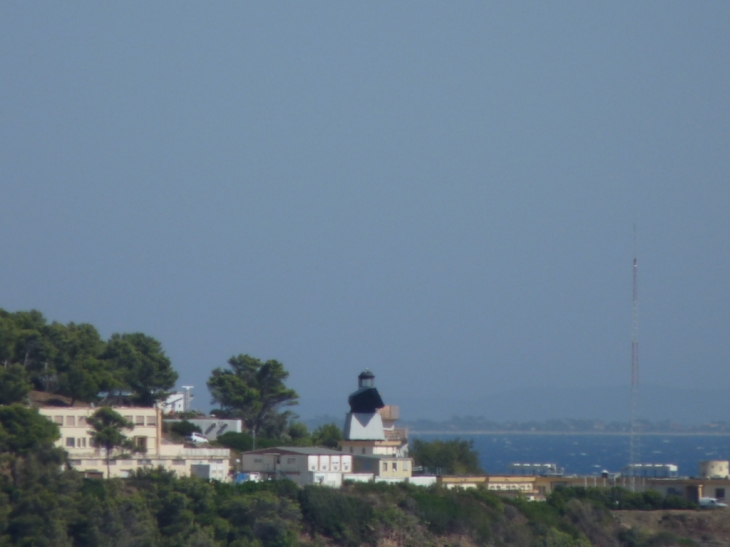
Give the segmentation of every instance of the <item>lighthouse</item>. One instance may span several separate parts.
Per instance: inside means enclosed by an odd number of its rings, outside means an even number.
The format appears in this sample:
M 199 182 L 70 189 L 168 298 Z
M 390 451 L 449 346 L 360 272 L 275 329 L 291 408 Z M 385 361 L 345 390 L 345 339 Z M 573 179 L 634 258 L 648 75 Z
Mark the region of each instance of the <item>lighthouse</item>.
M 370 370 L 366 369 L 358 375 L 358 389 L 349 395 L 348 402 L 351 410 L 346 415 L 343 438 L 340 445 L 342 451 L 357 455 L 387 455 L 397 457 L 407 457 L 408 453 L 407 429 L 395 428 L 395 423 L 398 418 L 398 407 L 384 404 L 382 399 L 375 385 L 375 376 Z
M 374 385 L 374 375 L 367 368 L 358 377 L 358 389 L 349 396 L 348 401 L 351 410 L 346 416 L 344 431 L 344 441 L 385 441 L 382 417 L 377 410 L 385 406 L 377 389 Z

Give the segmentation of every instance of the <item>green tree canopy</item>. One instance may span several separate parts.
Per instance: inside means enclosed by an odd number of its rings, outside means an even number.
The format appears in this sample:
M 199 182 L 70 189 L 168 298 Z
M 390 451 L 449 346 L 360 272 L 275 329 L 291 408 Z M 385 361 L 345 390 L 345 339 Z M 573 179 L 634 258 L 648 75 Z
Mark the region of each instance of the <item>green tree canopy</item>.
M 0 405 L 22 402 L 32 388 L 31 384 L 24 368 L 18 364 L 12 364 L 4 366 L 0 365 Z
M 167 390 L 174 386 L 177 376 L 158 341 L 141 333 L 125 334 L 114 334 L 107 343 L 103 340 L 94 326 L 87 324 L 53 322 L 49 324 L 41 313 L 35 310 L 10 313 L 0 308 L 0 366 L 7 367 L 15 364 L 23 368 L 27 379 L 34 389 L 70 397 L 74 401 L 97 402 L 101 394 L 116 391 L 132 391 L 133 403 L 150 406 L 167 395 Z
M 36 451 L 43 446 L 53 444 L 60 436 L 58 427 L 48 419 L 40 414 L 36 409 L 30 409 L 18 403 L 6 406 L 0 406 L 0 453 L 7 452 L 17 454 L 24 454 Z
M 339 447 L 339 442 L 344 438 L 341 430 L 334 422 L 329 424 L 324 424 L 316 428 L 312 433 L 312 441 L 315 446 L 327 447 L 335 449 Z
M 473 446 L 473 441 L 457 439 L 445 441 L 441 440 L 425 441 L 416 438 L 412 443 L 410 453 L 416 465 L 420 465 L 433 470 L 440 469 L 443 474 L 479 474 L 483 473 L 479 463 L 479 456 Z
M 114 334 L 108 342 L 104 358 L 111 362 L 121 386 L 131 390 L 136 403 L 145 406 L 153 406 L 155 402 L 167 398 L 168 390 L 174 387 L 179 375 L 172 367 L 159 342 L 153 338 L 141 333 L 131 334 Z
M 47 328 L 47 335 L 52 342 L 56 351 L 53 362 L 58 392 L 64 395 L 71 397 L 72 401 L 79 400 L 90 402 L 98 401 L 100 392 L 108 391 L 120 383 L 112 371 L 111 363 L 101 359 L 107 345 L 101 338 L 96 328 L 89 324 L 80 324 L 70 323 L 66 325 L 55 322 Z
M 280 408 L 297 404 L 298 394 L 292 389 L 287 388 L 284 383 L 290 374 L 284 369 L 283 364 L 275 360 L 262 361 L 248 355 L 243 354 L 229 358 L 230 371 L 217 368 L 212 372 L 207 384 L 212 396 L 212 403 L 218 403 L 226 416 L 243 418 L 248 428 L 256 432 L 270 424 L 276 424 L 283 413 Z
M 100 407 L 92 416 L 88 418 L 88 423 L 92 428 L 91 437 L 95 445 L 105 449 L 107 468 L 107 477 L 110 477 L 110 459 L 112 454 L 115 449 L 120 448 L 134 450 L 133 442 L 123 433 L 123 429 L 133 429 L 134 425 L 117 412 L 109 407 Z

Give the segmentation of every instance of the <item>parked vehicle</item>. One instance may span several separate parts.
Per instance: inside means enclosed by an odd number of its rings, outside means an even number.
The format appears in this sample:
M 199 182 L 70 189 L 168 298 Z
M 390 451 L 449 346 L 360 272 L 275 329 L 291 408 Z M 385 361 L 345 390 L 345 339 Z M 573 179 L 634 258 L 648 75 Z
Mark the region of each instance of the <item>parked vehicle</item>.
M 727 508 L 728 506 L 727 504 L 719 502 L 716 498 L 708 497 L 700 498 L 699 503 L 700 507 L 704 509 L 716 509 Z
M 207 438 L 201 434 L 196 432 L 194 432 L 189 435 L 185 437 L 185 441 L 188 442 L 198 444 L 206 444 L 209 442 Z

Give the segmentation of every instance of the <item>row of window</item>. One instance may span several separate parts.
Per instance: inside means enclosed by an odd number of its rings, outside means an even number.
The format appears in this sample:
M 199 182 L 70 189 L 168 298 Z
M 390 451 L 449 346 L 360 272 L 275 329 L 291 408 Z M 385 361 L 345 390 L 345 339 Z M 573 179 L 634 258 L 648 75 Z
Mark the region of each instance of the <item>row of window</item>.
M 125 415 L 124 418 L 128 421 L 134 423 L 135 426 L 139 425 L 144 427 L 145 423 L 145 416 L 137 416 Z M 146 416 L 146 426 L 152 426 L 156 425 L 156 416 Z
M 63 416 L 59 415 L 57 416 L 52 416 L 52 421 L 58 425 L 70 427 L 87 427 L 87 417 L 83 416 Z M 136 426 L 148 426 L 156 426 L 157 424 L 156 416 L 124 416 L 125 419 L 131 422 Z
M 93 439 L 86 437 L 65 437 L 65 446 L 68 448 L 79 448 L 94 447 Z M 143 452 L 147 450 L 147 437 L 143 436 L 137 436 L 133 438 L 134 445 Z
M 398 469 L 398 463 L 396 462 L 392 462 L 391 465 L 391 470 L 393 471 L 397 471 Z M 402 462 L 402 470 L 404 471 L 408 471 L 408 463 L 409 462 L 406 461 Z M 384 462 L 383 461 L 382 466 L 383 471 L 387 471 L 388 469 L 388 462 Z
M 390 470 L 394 471 L 398 471 L 398 462 L 391 462 Z M 408 471 L 409 465 L 407 461 L 403 461 L 402 464 L 402 471 Z M 286 464 L 291 465 L 296 463 L 296 458 L 287 458 Z M 382 471 L 388 471 L 388 462 L 382 462 Z M 338 471 L 339 464 L 332 464 L 332 471 Z M 343 463 L 343 471 L 349 471 L 349 466 L 347 463 Z M 262 458 L 255 458 L 253 463 L 261 463 L 263 462 Z M 310 465 L 310 470 L 314 471 L 318 469 L 316 464 Z M 323 464 L 321 468 L 322 471 L 327 471 L 327 465 Z M 281 464 L 280 458 L 277 458 L 277 463 Z
M 342 468 L 342 472 L 350 472 L 350 467 L 348 463 L 343 463 Z M 333 463 L 331 471 L 335 472 L 339 472 L 339 465 Z M 324 463 L 318 471 L 328 471 L 328 466 Z M 309 471 L 317 471 L 317 464 L 311 464 Z
M 140 459 L 138 460 L 110 460 L 109 464 L 113 466 L 118 464 L 123 465 L 153 465 L 153 460 L 149 459 Z M 72 459 L 68 461 L 73 465 L 82 465 L 83 462 L 87 465 L 106 465 L 106 460 L 78 460 Z M 177 466 L 185 466 L 187 462 L 183 459 L 172 460 L 172 465 Z M 210 460 L 209 464 L 223 464 L 224 460 Z
M 296 458 L 290 457 L 286 459 L 286 465 L 292 465 L 296 464 Z M 332 463 L 332 471 L 339 471 L 339 463 Z M 343 471 L 349 471 L 350 468 L 348 463 L 343 462 Z M 328 464 L 322 464 L 320 471 L 328 471 Z M 310 465 L 310 470 L 315 471 L 317 470 L 317 464 L 315 463 Z M 254 458 L 254 463 L 263 463 L 263 458 Z M 281 457 L 276 457 L 276 464 L 281 464 Z
M 65 446 L 68 448 L 83 448 L 87 447 L 87 441 L 89 446 L 93 446 L 93 442 L 92 439 L 85 437 L 73 438 L 75 437 L 65 437 Z

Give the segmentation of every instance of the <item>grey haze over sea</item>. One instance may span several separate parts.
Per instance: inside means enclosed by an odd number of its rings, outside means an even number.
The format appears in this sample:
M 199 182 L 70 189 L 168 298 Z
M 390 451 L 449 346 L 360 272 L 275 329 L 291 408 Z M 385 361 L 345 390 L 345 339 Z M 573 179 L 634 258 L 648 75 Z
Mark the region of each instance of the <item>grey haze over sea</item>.
M 385 403 L 399 406 L 401 420 L 410 422 L 423 419 L 441 422 L 455 416 L 481 416 L 493 422 L 514 421 L 542 421 L 552 419 L 583 419 L 626 422 L 630 421 L 629 386 L 594 386 L 582 389 L 556 386 L 507 390 L 495 390 L 485 384 L 483 396 L 477 397 L 445 395 L 441 397 L 425 396 L 416 392 L 393 396 L 394 386 L 379 384 L 378 387 Z M 730 413 L 730 400 L 722 389 L 675 388 L 653 385 L 645 385 L 640 387 L 638 413 L 639 418 L 652 421 L 673 421 L 685 424 L 693 424 L 726 420 Z M 347 392 L 315 397 L 302 397 L 295 411 L 305 418 L 321 415 L 335 416 L 339 424 L 347 411 Z

